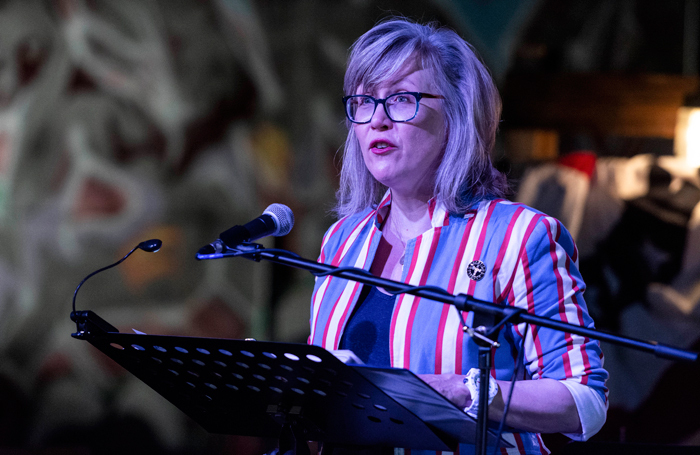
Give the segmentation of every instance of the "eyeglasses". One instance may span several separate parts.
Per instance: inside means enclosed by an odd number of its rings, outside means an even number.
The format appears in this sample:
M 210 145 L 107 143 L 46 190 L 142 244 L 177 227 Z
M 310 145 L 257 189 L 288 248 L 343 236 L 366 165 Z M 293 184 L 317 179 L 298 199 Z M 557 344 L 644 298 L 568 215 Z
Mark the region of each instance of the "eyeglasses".
M 395 122 L 406 122 L 411 120 L 416 117 L 419 107 L 419 103 L 422 98 L 445 98 L 442 96 L 416 92 L 401 92 L 390 95 L 383 99 L 378 99 L 368 95 L 351 95 L 343 98 L 346 116 L 351 122 L 359 124 L 365 124 L 370 122 L 377 108 L 378 104 L 383 104 L 386 113 L 389 119 Z

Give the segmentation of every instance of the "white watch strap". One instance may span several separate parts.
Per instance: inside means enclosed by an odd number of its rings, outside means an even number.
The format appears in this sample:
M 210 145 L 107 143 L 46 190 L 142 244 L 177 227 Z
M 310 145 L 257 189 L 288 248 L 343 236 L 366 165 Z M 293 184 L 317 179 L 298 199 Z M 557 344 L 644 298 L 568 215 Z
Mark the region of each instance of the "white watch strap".
M 464 409 L 464 412 L 475 418 L 477 417 L 477 412 L 479 405 L 480 375 L 480 371 L 476 367 L 469 370 L 464 379 L 464 384 L 469 390 L 472 401 L 470 405 Z M 489 384 L 489 393 L 488 403 L 490 406 L 498 392 L 498 385 L 494 379 L 490 377 Z

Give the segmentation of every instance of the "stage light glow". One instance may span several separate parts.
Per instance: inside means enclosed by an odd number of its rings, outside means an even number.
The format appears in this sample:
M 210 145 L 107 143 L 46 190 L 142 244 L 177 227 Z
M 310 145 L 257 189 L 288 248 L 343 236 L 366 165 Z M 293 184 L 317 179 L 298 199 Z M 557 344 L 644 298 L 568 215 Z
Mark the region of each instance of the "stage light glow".
M 674 151 L 677 156 L 685 159 L 686 163 L 692 167 L 700 167 L 700 107 L 690 107 L 684 106 L 679 109 L 677 117 L 674 145 Z

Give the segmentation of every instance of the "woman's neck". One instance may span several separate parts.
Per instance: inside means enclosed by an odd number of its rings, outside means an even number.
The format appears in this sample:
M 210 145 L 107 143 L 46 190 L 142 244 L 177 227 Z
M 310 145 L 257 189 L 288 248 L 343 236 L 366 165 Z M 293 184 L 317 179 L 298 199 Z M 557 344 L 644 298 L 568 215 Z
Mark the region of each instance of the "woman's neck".
M 392 193 L 392 197 L 391 208 L 387 222 L 393 229 L 395 234 L 401 238 L 404 242 L 417 236 L 428 230 L 431 226 L 428 198 L 410 197 L 403 197 Z
M 383 234 L 370 270 L 371 274 L 394 280 L 400 280 L 404 263 L 406 245 L 407 241 L 419 235 L 431 228 L 431 222 L 428 202 L 419 198 L 405 198 L 392 192 L 392 199 L 390 212 L 382 228 Z

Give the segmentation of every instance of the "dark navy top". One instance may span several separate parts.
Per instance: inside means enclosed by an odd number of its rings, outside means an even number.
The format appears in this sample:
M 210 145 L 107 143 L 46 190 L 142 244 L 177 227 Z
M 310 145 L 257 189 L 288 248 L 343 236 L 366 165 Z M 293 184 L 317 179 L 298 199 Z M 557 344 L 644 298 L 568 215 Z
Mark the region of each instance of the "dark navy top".
M 366 365 L 390 367 L 389 339 L 391 318 L 396 297 L 379 291 L 376 287 L 364 285 L 356 307 L 341 338 L 339 348 L 353 351 Z

